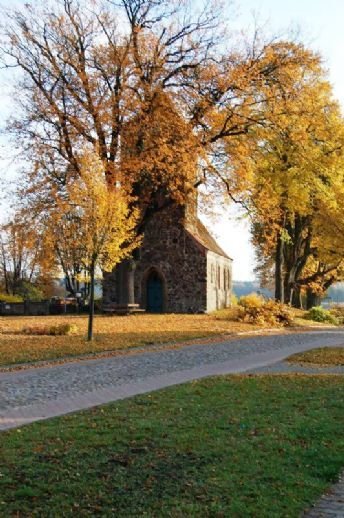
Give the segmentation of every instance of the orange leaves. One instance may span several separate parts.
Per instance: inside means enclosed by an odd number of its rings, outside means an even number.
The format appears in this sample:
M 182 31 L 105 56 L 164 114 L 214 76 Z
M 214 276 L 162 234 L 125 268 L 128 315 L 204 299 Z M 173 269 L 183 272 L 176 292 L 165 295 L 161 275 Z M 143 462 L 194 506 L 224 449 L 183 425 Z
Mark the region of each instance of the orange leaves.
M 140 203 L 142 207 L 151 200 L 152 196 L 159 191 L 167 193 L 174 199 L 180 202 L 184 200 L 185 196 L 195 183 L 197 159 L 199 153 L 199 145 L 193 134 L 191 127 L 178 112 L 170 97 L 160 91 L 155 91 L 146 111 L 139 113 L 124 129 L 121 150 L 121 171 L 124 183 L 136 184 L 140 194 Z

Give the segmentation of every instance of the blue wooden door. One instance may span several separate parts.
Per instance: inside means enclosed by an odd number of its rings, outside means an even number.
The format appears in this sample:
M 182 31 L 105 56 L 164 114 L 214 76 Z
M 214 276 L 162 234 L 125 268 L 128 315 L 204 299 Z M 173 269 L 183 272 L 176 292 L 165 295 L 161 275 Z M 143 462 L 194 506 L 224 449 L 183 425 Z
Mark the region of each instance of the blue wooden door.
M 158 275 L 154 271 L 149 277 L 147 283 L 147 311 L 152 312 L 158 313 L 163 312 L 163 286 L 162 281 Z

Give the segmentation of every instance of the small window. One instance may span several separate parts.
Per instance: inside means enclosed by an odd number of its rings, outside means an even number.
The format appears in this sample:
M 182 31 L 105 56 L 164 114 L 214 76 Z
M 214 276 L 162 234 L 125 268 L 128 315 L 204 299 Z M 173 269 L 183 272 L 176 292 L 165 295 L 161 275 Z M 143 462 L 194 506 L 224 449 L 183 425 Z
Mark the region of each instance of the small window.
M 218 288 L 221 288 L 221 272 L 219 264 L 217 267 L 217 282 Z
M 215 269 L 213 263 L 211 266 L 211 283 L 214 284 L 215 280 Z
M 229 268 L 225 268 L 225 274 L 224 278 L 225 280 L 225 284 L 224 289 L 226 290 L 230 290 L 231 280 L 230 274 L 230 270 Z

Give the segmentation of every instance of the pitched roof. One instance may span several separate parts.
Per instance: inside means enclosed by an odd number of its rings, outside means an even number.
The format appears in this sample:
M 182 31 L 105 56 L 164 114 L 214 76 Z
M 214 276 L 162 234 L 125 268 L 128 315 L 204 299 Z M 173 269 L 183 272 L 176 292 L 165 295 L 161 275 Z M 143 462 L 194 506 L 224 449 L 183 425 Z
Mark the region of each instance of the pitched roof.
M 200 244 L 205 248 L 210 251 L 229 259 L 231 259 L 221 248 L 210 234 L 208 230 L 198 218 L 192 218 L 192 221 L 186 221 L 185 228 L 190 235 Z

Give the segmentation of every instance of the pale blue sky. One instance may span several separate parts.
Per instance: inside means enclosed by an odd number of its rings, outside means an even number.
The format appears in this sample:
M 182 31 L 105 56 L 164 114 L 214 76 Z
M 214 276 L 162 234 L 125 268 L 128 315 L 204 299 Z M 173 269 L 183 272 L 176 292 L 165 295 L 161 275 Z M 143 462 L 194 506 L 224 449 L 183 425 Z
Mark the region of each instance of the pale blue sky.
M 335 95 L 344 107 L 344 68 L 343 64 L 344 40 L 344 0 L 239 0 L 234 2 L 224 0 L 225 8 L 236 29 L 252 25 L 254 11 L 260 22 L 267 22 L 271 34 L 278 34 L 292 26 L 300 29 L 302 41 L 321 53 L 324 58 L 325 66 L 329 69 L 330 79 L 333 84 Z M 234 280 L 253 280 L 254 253 L 250 243 L 248 227 L 246 222 L 235 219 L 235 210 L 231 209 L 229 213 L 231 219 L 226 215 L 216 223 L 212 222 L 211 227 L 220 244 L 224 249 L 234 260 Z M 0 80 L 0 99 L 1 127 L 11 108 L 10 99 L 5 95 L 6 89 Z M 9 160 L 1 160 L 0 165 L 0 200 L 4 187 L 11 179 Z M 0 139 L 0 157 L 11 155 L 5 139 Z M 19 2 L 8 0 L 0 0 L 0 6 L 7 7 Z M 232 15 L 233 10 L 236 14 L 235 19 Z

